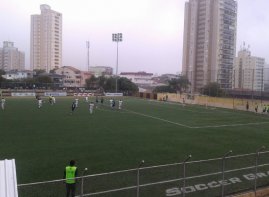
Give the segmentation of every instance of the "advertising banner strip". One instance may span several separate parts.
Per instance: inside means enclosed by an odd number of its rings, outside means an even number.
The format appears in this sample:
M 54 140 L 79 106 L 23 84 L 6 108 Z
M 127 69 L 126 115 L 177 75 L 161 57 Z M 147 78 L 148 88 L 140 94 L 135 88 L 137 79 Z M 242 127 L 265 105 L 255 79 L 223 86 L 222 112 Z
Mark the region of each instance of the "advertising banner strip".
M 45 91 L 44 96 L 67 96 L 67 92 L 46 92 Z
M 36 95 L 36 93 L 32 92 L 13 92 L 12 91 L 11 96 L 17 97 L 15 96 L 23 96 L 21 97 L 28 96 L 35 97 Z
M 105 93 L 105 96 L 112 96 L 110 97 L 117 96 L 123 96 L 123 93 Z

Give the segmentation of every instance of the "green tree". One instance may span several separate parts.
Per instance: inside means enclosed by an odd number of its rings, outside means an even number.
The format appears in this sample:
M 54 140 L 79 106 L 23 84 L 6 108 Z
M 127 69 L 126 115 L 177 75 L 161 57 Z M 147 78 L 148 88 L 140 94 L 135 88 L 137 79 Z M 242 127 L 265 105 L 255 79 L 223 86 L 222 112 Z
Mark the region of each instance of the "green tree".
M 135 84 L 130 80 L 126 78 L 123 77 L 118 79 L 118 83 L 119 91 L 127 95 L 134 94 L 134 93 L 138 92 L 138 86 Z
M 115 92 L 116 87 L 115 83 L 116 85 L 116 78 L 114 77 L 109 77 L 111 78 L 107 78 L 106 81 L 105 86 L 103 87 L 106 92 Z
M 97 82 L 99 90 L 100 88 L 103 89 L 104 89 L 104 87 L 106 84 L 106 78 L 103 76 L 101 76 L 97 78 Z
M 86 88 L 89 89 L 97 89 L 98 84 L 98 80 L 93 74 L 90 78 L 86 79 Z
M 158 86 L 154 88 L 153 92 L 156 93 L 165 93 L 163 92 L 168 93 L 175 93 L 175 90 L 173 89 L 169 86 L 162 85 L 164 86 Z
M 203 87 L 200 91 L 200 93 L 204 94 L 205 95 L 216 97 L 224 96 L 223 95 L 224 93 L 222 89 L 221 89 L 219 84 L 215 82 L 211 82 L 213 83 L 210 83 Z
M 186 76 L 181 76 L 180 78 L 176 79 L 172 79 L 168 81 L 169 86 L 173 91 L 171 92 L 180 92 L 180 94 L 185 91 L 186 91 L 190 84 L 190 83 Z
M 191 84 L 187 77 L 185 76 L 181 76 L 178 80 L 179 85 L 179 89 L 180 93 L 184 92 L 188 89 Z
M 33 71 L 37 74 L 35 75 L 39 75 L 43 73 L 46 73 L 46 71 L 42 69 L 34 69 Z
M 38 83 L 52 83 L 52 79 L 48 76 L 39 76 L 35 78 L 35 81 Z
M 58 69 L 56 68 L 55 68 L 51 70 L 50 69 L 49 73 L 54 74 L 56 73 L 54 72 Z
M 0 83 L 4 82 L 5 81 L 5 77 L 4 79 L 0 74 Z
M 88 89 L 96 89 L 107 92 L 115 92 L 116 82 L 116 78 L 114 77 L 107 78 L 103 76 L 98 77 L 92 76 L 92 77 L 86 80 L 86 85 Z M 138 91 L 138 89 L 137 85 L 130 81 L 129 79 L 125 78 L 118 78 L 118 91 L 127 94 L 132 94 Z
M 0 69 L 0 78 L 3 74 L 4 75 L 7 73 L 2 69 Z
M 7 80 L 1 76 L 6 74 L 6 72 L 4 70 L 0 69 L 0 84 L 5 81 Z M 1 89 L 1 84 L 0 87 Z

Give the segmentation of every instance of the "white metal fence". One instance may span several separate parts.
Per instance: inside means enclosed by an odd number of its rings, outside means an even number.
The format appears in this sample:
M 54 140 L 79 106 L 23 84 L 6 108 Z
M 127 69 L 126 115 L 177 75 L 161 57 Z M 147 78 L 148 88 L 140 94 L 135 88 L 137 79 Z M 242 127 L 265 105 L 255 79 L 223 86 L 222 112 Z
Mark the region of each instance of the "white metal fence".
M 77 188 L 76 195 L 79 197 L 94 196 L 109 197 L 107 196 L 124 197 L 150 197 L 179 196 L 201 197 L 225 196 L 243 191 L 250 190 L 256 192 L 257 188 L 269 185 L 269 151 L 265 152 L 259 152 L 263 150 L 263 147 L 254 153 L 241 155 L 231 156 L 232 152 L 228 152 L 219 158 L 205 160 L 191 161 L 189 155 L 184 162 L 163 165 L 144 167 L 142 162 L 138 164 L 138 168 L 99 174 L 88 175 L 86 174 L 77 178 Z M 54 197 L 65 195 L 65 186 L 63 178 L 58 180 L 24 184 L 18 184 L 19 197 L 23 197 L 40 196 L 45 197 L 49 196 Z

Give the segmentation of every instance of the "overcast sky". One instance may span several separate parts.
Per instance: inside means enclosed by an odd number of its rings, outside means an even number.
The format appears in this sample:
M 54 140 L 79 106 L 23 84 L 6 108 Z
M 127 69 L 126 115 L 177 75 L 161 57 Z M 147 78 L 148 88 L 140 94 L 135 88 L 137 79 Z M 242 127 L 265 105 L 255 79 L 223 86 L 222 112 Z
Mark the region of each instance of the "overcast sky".
M 82 70 L 87 70 L 87 58 L 86 41 L 90 40 L 90 66 L 110 66 L 115 68 L 116 64 L 116 43 L 112 43 L 112 33 L 123 33 L 123 42 L 119 44 L 119 72 L 134 71 L 143 71 L 161 74 L 166 73 L 179 73 L 181 70 L 183 39 L 184 11 L 185 0 L 42 0 L 0 0 L 0 45 L 2 48 L 2 42 L 7 40 L 14 42 L 16 47 L 25 52 L 26 68 L 30 68 L 30 14 L 40 14 L 40 4 L 47 4 L 51 6 L 51 9 L 62 13 L 63 17 L 63 65 L 67 65 L 76 67 Z M 238 0 L 238 18 L 237 49 L 238 51 L 244 40 L 254 56 L 264 57 L 269 63 L 269 0 Z

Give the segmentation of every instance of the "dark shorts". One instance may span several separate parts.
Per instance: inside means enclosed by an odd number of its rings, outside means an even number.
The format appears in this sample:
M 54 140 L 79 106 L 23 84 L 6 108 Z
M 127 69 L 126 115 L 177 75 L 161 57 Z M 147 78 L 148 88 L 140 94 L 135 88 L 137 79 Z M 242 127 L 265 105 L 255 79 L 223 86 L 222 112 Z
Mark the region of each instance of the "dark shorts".
M 75 196 L 76 184 L 75 183 L 73 184 L 66 184 L 66 197 L 69 197 L 71 194 L 71 197 L 74 197 Z

